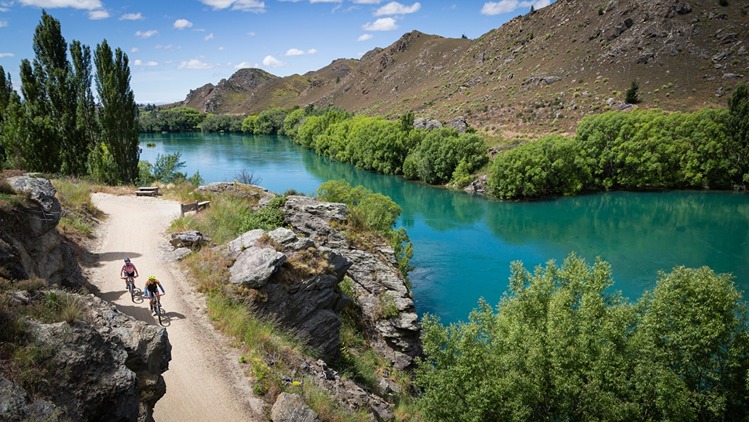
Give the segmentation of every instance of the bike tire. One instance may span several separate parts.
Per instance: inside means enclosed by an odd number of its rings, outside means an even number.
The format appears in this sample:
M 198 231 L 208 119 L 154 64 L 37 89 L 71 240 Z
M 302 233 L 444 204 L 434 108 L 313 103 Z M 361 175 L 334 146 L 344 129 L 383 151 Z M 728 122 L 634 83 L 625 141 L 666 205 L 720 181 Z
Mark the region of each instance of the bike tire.
M 135 293 L 134 284 L 132 280 L 133 279 L 128 279 L 128 289 L 131 295 L 131 298 L 132 302 L 135 302 Z
M 160 299 L 157 298 L 155 305 L 157 315 L 159 323 L 159 325 L 162 325 L 162 311 L 160 303 Z

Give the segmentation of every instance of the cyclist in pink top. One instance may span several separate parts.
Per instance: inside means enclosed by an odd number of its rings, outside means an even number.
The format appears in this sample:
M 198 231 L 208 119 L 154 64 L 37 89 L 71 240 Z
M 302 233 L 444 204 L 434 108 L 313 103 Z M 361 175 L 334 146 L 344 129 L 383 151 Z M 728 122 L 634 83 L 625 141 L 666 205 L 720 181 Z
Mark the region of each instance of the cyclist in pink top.
M 131 261 L 129 257 L 124 259 L 125 264 L 123 266 L 121 270 L 121 274 L 120 274 L 122 278 L 133 277 L 133 279 L 138 276 L 138 271 L 134 264 Z M 127 289 L 127 280 L 125 280 L 126 284 Z M 133 282 L 134 284 L 134 279 Z

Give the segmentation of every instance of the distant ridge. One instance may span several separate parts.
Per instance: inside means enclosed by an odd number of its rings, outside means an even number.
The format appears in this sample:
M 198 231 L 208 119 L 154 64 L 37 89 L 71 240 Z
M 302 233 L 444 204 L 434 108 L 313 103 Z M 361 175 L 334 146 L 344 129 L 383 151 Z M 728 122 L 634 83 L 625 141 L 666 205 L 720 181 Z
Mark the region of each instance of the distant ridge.
M 591 3 L 583 0 L 559 0 L 550 6 L 514 19 L 474 40 L 446 38 L 411 30 L 387 48 L 371 50 L 359 59 L 339 59 L 316 71 L 280 78 L 258 69 L 241 69 L 229 78 L 191 91 L 181 105 L 212 113 L 254 114 L 269 108 L 313 105 L 320 107 L 335 105 L 354 112 L 394 117 L 412 109 L 417 116 L 447 120 L 463 115 L 470 125 L 487 132 L 563 132 L 573 130 L 583 116 L 612 109 L 625 109 L 624 93 L 634 80 L 639 81 L 641 102 L 638 107 L 657 107 L 674 111 L 688 111 L 707 106 L 726 106 L 726 97 L 735 85 L 749 76 L 749 3 L 733 0 L 726 6 L 720 6 L 718 0 L 615 0 Z

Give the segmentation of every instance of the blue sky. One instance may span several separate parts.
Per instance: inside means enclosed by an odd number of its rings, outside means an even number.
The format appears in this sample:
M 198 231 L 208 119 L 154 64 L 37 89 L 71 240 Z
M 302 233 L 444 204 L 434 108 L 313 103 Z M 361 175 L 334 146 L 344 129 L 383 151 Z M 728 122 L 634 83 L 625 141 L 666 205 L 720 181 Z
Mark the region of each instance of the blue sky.
M 0 66 L 10 73 L 15 87 L 19 86 L 18 68 L 22 58 L 33 59 L 33 34 L 44 9 L 59 21 L 66 41 L 78 40 L 94 49 L 104 38 L 114 48 L 118 47 L 128 54 L 132 74 L 131 86 L 139 103 L 166 103 L 183 100 L 190 90 L 229 77 L 239 68 L 256 67 L 278 76 L 301 74 L 322 68 L 337 58 L 357 58 L 375 47 L 387 47 L 407 32 L 414 30 L 441 36 L 476 38 L 516 16 L 527 13 L 532 4 L 537 9 L 549 4 L 551 0 L 501 0 L 497 1 L 453 0 L 394 1 L 380 0 L 0 0 Z

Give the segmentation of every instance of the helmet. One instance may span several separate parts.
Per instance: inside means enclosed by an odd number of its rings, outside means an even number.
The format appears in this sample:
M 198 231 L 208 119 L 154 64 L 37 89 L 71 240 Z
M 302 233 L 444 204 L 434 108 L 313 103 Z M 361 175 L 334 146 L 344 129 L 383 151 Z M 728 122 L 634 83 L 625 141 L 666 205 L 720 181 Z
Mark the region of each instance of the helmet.
M 129 263 L 131 262 L 130 259 L 131 258 L 125 258 L 124 261 L 125 263 Z
M 149 275 L 148 278 L 148 280 L 155 280 L 156 278 L 156 276 L 154 275 Z

